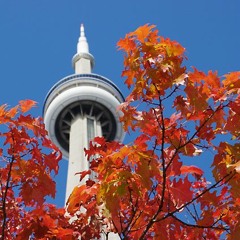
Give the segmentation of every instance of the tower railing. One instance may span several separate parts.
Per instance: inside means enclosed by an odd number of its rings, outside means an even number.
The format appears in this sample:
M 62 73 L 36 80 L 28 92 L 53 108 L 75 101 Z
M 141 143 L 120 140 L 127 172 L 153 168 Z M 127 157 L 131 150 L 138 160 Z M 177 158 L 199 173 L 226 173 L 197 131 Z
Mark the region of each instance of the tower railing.
M 52 95 L 53 92 L 58 90 L 59 88 L 67 83 L 69 83 L 71 86 L 71 81 L 74 85 L 76 82 L 76 80 L 79 81 L 86 79 L 95 81 L 98 80 L 100 84 L 101 82 L 107 84 L 112 87 L 116 90 L 120 98 L 121 99 L 117 99 L 121 102 L 125 101 L 125 99 L 123 95 L 117 86 L 111 81 L 105 77 L 102 76 L 97 74 L 90 73 L 88 74 L 73 74 L 63 78 L 60 80 L 55 84 L 53 86 L 49 91 L 46 96 L 44 101 L 43 108 L 43 109 L 47 110 L 46 106 L 49 105 L 52 101 L 57 95 Z M 80 82 L 79 82 L 80 84 L 82 83 Z M 51 95 L 51 99 L 50 97 Z

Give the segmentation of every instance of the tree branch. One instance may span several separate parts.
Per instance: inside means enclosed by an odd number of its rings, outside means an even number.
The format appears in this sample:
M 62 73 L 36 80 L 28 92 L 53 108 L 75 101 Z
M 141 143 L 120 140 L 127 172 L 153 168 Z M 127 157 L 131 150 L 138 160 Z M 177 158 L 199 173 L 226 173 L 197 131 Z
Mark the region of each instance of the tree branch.
M 163 207 L 165 195 L 166 185 L 166 172 L 165 163 L 164 150 L 165 130 L 164 117 L 163 110 L 162 101 L 159 96 L 159 107 L 161 111 L 161 117 L 160 121 L 162 122 L 159 122 L 159 119 L 156 113 L 155 109 L 153 109 L 157 121 L 160 129 L 161 129 L 162 133 L 161 151 L 162 165 L 162 172 L 163 176 L 162 185 L 162 190 L 160 203 L 157 211 L 150 220 L 142 234 L 139 239 L 139 240 L 143 240 L 146 234 L 153 224 L 156 218 L 161 211 Z
M 200 228 L 204 229 L 202 228 L 209 228 L 219 230 L 229 231 L 229 228 L 228 228 L 221 226 L 223 227 L 213 226 L 221 219 L 219 219 L 216 221 L 211 225 L 200 225 L 187 223 L 178 218 L 174 215 L 171 215 L 172 219 L 173 218 L 182 224 L 187 226 L 189 227 Z
M 180 207 L 171 212 L 166 214 L 165 216 L 160 219 L 156 219 L 155 222 L 158 222 L 163 220 L 170 216 L 171 216 L 176 213 L 181 211 L 183 209 L 191 204 L 196 200 L 202 196 L 207 192 L 208 192 L 212 189 L 213 189 L 220 183 L 225 179 L 228 178 L 226 181 L 227 182 L 237 173 L 232 171 L 223 177 L 221 179 L 211 186 L 203 191 L 199 194 L 193 198 L 188 202 L 184 204 Z
M 6 204 L 8 192 L 9 188 L 10 190 L 10 185 L 9 185 L 10 183 L 11 175 L 13 163 L 15 159 L 13 155 L 9 164 L 9 169 L 6 181 L 5 192 L 3 190 L 2 205 L 3 218 L 2 227 L 2 231 L 1 236 L 2 234 L 2 240 L 6 239 L 5 238 L 5 231 L 7 220 Z

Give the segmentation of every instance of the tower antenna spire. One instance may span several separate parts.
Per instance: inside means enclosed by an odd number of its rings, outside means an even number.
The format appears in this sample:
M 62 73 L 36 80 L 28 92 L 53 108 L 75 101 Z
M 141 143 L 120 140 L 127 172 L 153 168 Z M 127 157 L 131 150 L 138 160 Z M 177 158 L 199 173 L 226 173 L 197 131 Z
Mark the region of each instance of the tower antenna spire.
M 81 37 L 85 37 L 84 26 L 83 22 L 80 26 L 80 35 Z
M 90 54 L 89 49 L 89 47 L 86 36 L 85 35 L 84 26 L 82 23 L 80 26 L 80 34 L 77 45 L 77 53 L 74 55 L 72 61 L 74 70 L 75 69 L 75 74 L 91 73 L 92 69 L 94 65 L 94 57 Z
M 84 26 L 82 23 L 80 26 L 80 35 L 77 46 L 77 53 L 89 53 L 89 47 L 86 36 L 85 35 Z

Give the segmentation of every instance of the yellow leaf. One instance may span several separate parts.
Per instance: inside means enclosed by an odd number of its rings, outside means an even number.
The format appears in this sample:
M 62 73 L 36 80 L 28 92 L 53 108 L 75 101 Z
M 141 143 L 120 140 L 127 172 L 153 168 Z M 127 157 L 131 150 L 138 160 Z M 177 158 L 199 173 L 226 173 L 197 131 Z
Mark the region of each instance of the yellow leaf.
M 240 161 L 236 162 L 238 163 L 230 164 L 228 164 L 227 167 L 229 168 L 230 167 L 234 168 L 237 173 L 240 173 Z

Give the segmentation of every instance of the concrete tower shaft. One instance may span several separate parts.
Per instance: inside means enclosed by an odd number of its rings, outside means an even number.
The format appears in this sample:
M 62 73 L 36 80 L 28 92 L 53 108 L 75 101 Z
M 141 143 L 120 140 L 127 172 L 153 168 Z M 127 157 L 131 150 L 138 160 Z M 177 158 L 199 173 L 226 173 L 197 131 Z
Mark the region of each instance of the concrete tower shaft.
M 66 201 L 74 187 L 83 183 L 86 179 L 79 183 L 79 176 L 74 173 L 89 169 L 89 164 L 85 156 L 83 149 L 88 147 L 89 140 L 97 136 L 103 136 L 109 141 L 115 140 L 122 141 L 124 137 L 122 125 L 119 120 L 120 112 L 116 110 L 124 100 L 122 93 L 114 83 L 105 77 L 95 74 L 91 72 L 94 65 L 94 58 L 89 52 L 89 46 L 85 34 L 83 25 L 81 25 L 80 31 L 80 35 L 77 46 L 77 52 L 74 56 L 72 62 L 75 70 L 75 74 L 65 77 L 58 82 L 51 88 L 46 97 L 43 110 L 45 125 L 50 138 L 61 150 L 65 159 L 69 159 L 66 195 Z

